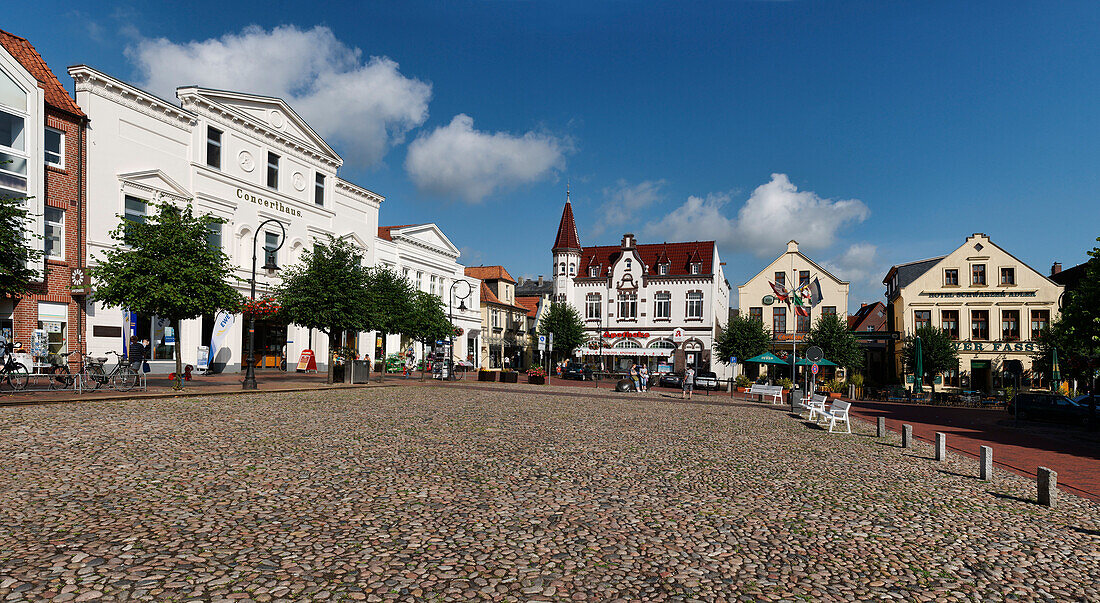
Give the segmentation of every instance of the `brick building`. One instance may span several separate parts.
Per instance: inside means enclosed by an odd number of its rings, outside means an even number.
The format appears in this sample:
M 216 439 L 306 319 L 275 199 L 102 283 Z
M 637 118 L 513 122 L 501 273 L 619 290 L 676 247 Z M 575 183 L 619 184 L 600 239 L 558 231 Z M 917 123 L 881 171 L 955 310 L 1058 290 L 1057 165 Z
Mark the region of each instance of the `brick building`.
M 27 352 L 42 352 L 34 347 L 35 338 L 44 339 L 49 353 L 83 352 L 85 317 L 80 297 L 74 297 L 72 284 L 82 285 L 85 250 L 84 223 L 85 136 L 87 117 L 31 44 L 25 39 L 0 30 L 0 160 L 0 194 L 9 197 L 28 197 L 29 220 L 27 244 L 44 253 L 36 267 L 45 277 L 23 298 L 0 300 L 0 334 L 8 341 L 21 342 Z M 39 364 L 45 364 L 44 355 L 33 355 L 23 360 Z M 79 355 L 75 354 L 69 359 L 72 367 L 79 363 Z

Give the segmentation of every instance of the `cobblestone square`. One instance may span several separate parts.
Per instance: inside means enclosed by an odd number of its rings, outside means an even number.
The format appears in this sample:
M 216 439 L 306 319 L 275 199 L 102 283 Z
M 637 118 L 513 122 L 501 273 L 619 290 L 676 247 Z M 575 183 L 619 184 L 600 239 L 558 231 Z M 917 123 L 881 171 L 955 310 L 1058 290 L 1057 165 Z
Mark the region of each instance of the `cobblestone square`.
M 0 408 L 0 597 L 5 601 L 89 601 L 490 600 L 494 601 L 1007 600 L 1100 601 L 1100 506 L 1065 493 L 1054 510 L 1035 505 L 1035 483 L 999 470 L 991 482 L 977 481 L 977 461 L 952 455 L 940 464 L 927 443 L 904 451 L 895 436 L 878 441 L 873 426 L 855 421 L 853 435 L 829 434 L 777 407 L 700 396 L 690 404 L 669 396 L 596 393 L 576 388 L 497 386 L 488 391 L 457 385 L 450 387 L 413 387 Z

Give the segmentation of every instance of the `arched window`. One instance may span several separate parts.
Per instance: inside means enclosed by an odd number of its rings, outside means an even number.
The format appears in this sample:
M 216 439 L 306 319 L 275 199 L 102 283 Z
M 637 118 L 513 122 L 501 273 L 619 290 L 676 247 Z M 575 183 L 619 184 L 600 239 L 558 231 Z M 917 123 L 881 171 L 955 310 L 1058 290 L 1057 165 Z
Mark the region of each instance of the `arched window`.
M 649 348 L 664 349 L 675 349 L 676 345 L 672 341 L 665 339 L 661 339 L 650 342 L 648 346 Z
M 569 276 L 574 276 L 575 274 L 575 264 L 571 262 L 570 264 L 569 262 L 569 273 L 568 271 Z
M 559 264 L 559 274 L 564 275 L 566 274 L 566 264 L 563 262 Z
M 634 340 L 630 339 L 624 339 L 615 343 L 612 347 L 618 349 L 630 349 L 641 348 L 640 344 Z

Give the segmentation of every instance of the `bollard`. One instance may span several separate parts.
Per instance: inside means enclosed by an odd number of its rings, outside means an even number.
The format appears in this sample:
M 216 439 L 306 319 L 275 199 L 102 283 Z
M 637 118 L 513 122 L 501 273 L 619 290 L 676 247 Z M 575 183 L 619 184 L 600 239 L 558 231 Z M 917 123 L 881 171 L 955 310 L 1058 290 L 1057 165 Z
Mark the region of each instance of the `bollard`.
M 937 431 L 936 436 L 936 443 L 935 460 L 940 461 L 945 461 L 947 456 L 946 451 L 946 434 Z
M 988 481 L 992 478 L 993 460 L 993 452 L 991 447 L 987 446 L 980 446 L 980 479 L 983 481 Z
M 882 438 L 886 437 L 886 418 L 881 416 L 877 418 L 877 437 Z
M 1049 468 L 1043 467 L 1038 467 L 1037 474 L 1038 504 L 1050 507 L 1055 507 L 1057 503 L 1057 473 Z
M 913 441 L 912 426 L 904 423 L 902 430 L 902 448 L 911 448 Z

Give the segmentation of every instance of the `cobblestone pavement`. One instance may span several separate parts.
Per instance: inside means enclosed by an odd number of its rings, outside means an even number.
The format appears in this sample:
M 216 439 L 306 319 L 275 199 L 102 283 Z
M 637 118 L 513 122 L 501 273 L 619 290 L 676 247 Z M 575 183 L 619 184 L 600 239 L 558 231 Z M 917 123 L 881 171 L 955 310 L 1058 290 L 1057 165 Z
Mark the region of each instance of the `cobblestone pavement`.
M 5 601 L 442 600 L 788 600 L 1100 600 L 1100 505 L 1065 493 L 1054 510 L 1035 505 L 1034 483 L 1001 470 L 989 484 L 976 480 L 976 462 L 961 456 L 937 464 L 927 443 L 902 451 L 894 435 L 880 442 L 862 422 L 854 435 L 829 434 L 773 406 L 702 399 L 688 404 L 662 394 L 587 399 L 577 388 L 560 388 L 576 395 L 539 395 L 558 388 L 513 387 L 494 392 L 452 388 L 393 388 L 0 408 L 0 599 Z

